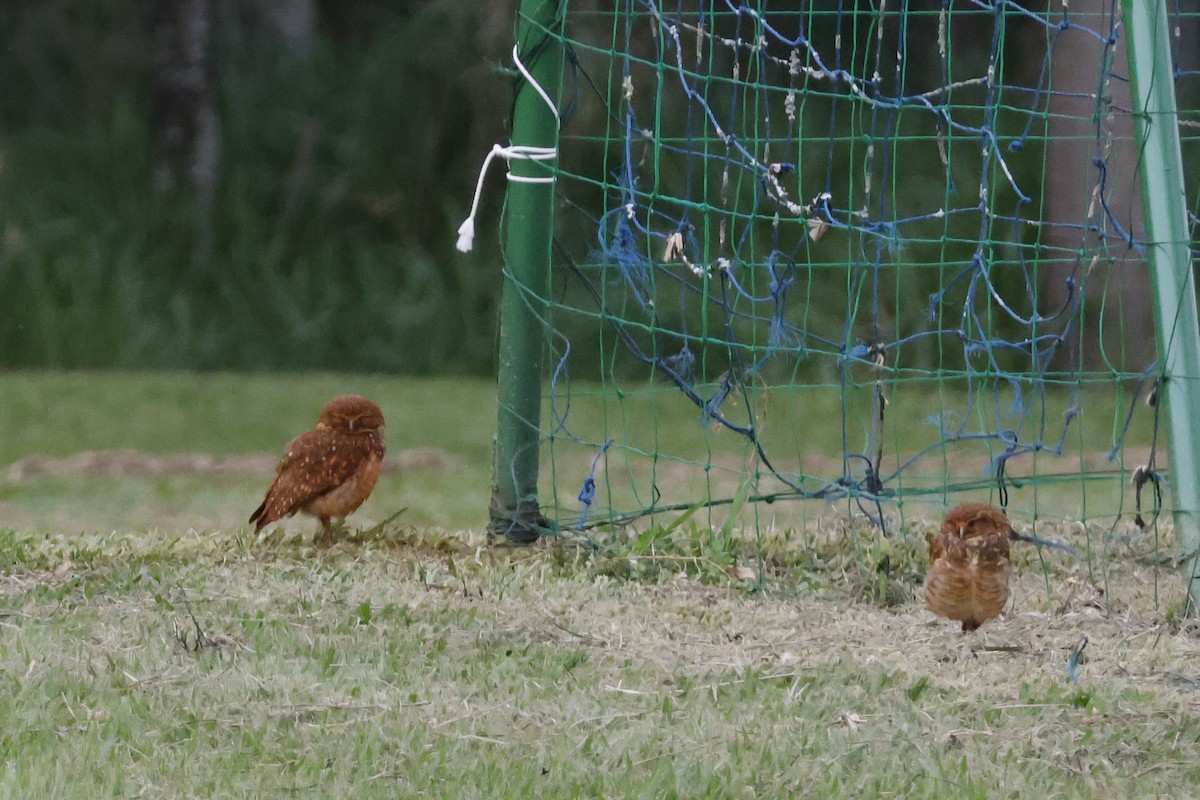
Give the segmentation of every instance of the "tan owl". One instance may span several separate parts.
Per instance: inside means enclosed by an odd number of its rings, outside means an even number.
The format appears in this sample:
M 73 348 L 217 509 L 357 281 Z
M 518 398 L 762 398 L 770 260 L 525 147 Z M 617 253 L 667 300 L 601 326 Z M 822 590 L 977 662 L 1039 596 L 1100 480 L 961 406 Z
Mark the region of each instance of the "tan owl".
M 1009 556 L 1011 526 L 1003 511 L 989 504 L 970 502 L 956 505 L 948 511 L 939 534 L 931 540 L 929 549 L 930 561 L 925 587 L 926 606 L 936 614 L 962 623 L 962 630 L 968 633 L 1001 613 L 1008 599 L 1011 568 Z
M 277 476 L 262 502 L 249 518 L 257 533 L 270 523 L 300 511 L 319 518 L 326 537 L 332 533 L 330 518 L 343 518 L 357 509 L 371 493 L 376 483 L 385 451 L 383 437 L 384 419 L 380 408 L 370 400 L 357 395 L 344 395 L 336 398 L 324 407 L 318 418 L 316 427 L 291 441 L 276 469 Z

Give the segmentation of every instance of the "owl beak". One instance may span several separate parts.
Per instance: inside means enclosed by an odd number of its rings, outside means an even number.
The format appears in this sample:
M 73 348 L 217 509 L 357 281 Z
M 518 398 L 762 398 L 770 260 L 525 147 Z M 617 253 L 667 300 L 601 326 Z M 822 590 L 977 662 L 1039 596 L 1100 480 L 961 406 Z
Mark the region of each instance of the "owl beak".
M 351 419 L 348 423 L 349 431 L 352 433 L 355 427 L 355 420 Z

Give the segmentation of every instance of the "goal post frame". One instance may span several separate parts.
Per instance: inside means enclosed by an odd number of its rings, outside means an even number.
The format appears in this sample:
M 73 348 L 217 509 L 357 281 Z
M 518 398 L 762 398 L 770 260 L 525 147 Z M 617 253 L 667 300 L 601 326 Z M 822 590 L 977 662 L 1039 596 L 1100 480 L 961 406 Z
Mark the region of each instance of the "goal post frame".
M 1184 561 L 1190 614 L 1200 609 L 1200 537 L 1200 332 L 1190 251 L 1186 196 L 1170 45 L 1169 20 L 1165 0 L 1122 0 L 1122 17 L 1127 37 L 1127 51 L 1136 141 L 1138 146 L 1145 226 L 1146 254 L 1150 275 L 1158 350 L 1160 385 L 1158 402 L 1163 402 L 1169 427 L 1169 473 L 1174 523 Z
M 538 500 L 538 486 L 544 334 L 545 299 L 548 295 L 554 212 L 556 158 L 552 152 L 559 144 L 559 123 L 556 110 L 550 104 L 558 101 L 562 86 L 563 49 L 556 35 L 567 0 L 522 0 L 517 19 L 517 66 L 522 73 L 513 105 L 511 149 L 541 151 L 536 158 L 511 158 L 505 210 L 503 261 L 498 358 L 498 425 L 493 447 L 492 486 L 488 530 L 489 536 L 503 535 L 512 544 L 531 544 L 537 540 L 545 525 Z

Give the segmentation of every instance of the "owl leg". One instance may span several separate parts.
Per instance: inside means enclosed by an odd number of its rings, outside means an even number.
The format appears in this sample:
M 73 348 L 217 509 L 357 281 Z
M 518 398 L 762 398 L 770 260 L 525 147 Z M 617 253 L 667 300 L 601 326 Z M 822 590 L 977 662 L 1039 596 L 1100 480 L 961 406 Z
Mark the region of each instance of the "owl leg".
M 962 621 L 962 632 L 967 633 L 972 632 L 979 628 L 979 623 L 972 619 Z
M 322 526 L 323 530 L 321 534 L 319 534 L 318 539 L 323 540 L 332 540 L 333 534 L 330 517 L 328 516 L 320 516 L 318 518 Z

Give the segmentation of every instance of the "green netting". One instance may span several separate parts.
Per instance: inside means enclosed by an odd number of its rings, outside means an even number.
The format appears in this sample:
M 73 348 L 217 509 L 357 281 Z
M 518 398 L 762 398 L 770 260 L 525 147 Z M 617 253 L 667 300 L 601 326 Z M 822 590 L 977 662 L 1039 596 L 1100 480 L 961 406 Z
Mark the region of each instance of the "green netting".
M 1157 524 L 1168 431 L 1148 399 L 1158 377 L 1120 6 L 1103 2 L 1045 7 L 1008 2 L 879 4 L 624 0 L 614 5 L 572 3 L 548 35 L 567 50 L 551 293 L 525 299 L 545 325 L 546 370 L 539 497 L 545 514 L 564 529 L 659 521 L 692 508 L 711 525 L 723 523 L 732 507 L 743 527 L 783 530 L 846 513 L 892 531 L 967 498 L 1004 503 L 1021 522 L 1092 522 L 1108 536 L 1145 536 L 1133 517 Z M 1199 12 L 1172 3 L 1170 27 L 1194 241 L 1200 208 Z

